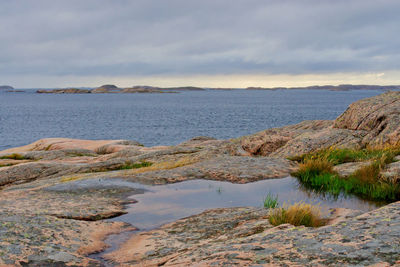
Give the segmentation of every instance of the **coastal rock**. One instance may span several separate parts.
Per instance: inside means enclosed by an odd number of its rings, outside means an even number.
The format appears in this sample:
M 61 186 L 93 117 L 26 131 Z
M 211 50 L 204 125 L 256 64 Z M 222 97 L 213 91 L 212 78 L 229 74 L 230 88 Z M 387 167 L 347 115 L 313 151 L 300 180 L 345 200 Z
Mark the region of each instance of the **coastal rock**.
M 354 131 L 342 129 L 336 129 L 328 128 L 322 130 L 316 131 L 312 131 L 306 132 L 301 134 L 289 141 L 283 146 L 279 148 L 270 154 L 270 156 L 279 157 L 288 157 L 297 156 L 312 152 L 323 149 L 326 149 L 330 147 L 341 148 L 351 148 L 358 149 L 362 148 L 362 138 L 367 134 L 363 131 Z
M 25 183 L 34 180 L 51 176 L 52 175 L 66 171 L 72 168 L 66 164 L 52 163 L 48 163 L 32 162 L 30 163 L 20 163 L 20 164 L 8 167 L 4 167 L 0 168 L 0 187 L 5 185 L 17 183 Z
M 163 184 L 196 179 L 202 179 L 222 181 L 228 181 L 234 183 L 247 183 L 265 179 L 281 178 L 289 176 L 297 168 L 297 164 L 288 160 L 284 159 L 264 157 L 254 158 L 250 157 L 230 156 L 221 156 L 211 159 L 202 161 L 171 169 L 167 169 L 157 170 L 139 173 L 126 171 L 122 173 L 114 173 L 113 177 L 122 177 L 131 181 L 149 184 Z
M 241 138 L 241 147 L 251 155 L 284 157 L 293 156 L 298 156 L 303 154 L 330 147 L 345 148 L 354 148 L 358 149 L 368 146 L 374 146 L 388 144 L 394 145 L 400 143 L 400 92 L 388 92 L 380 95 L 358 101 L 350 105 L 348 109 L 334 121 L 305 121 L 298 124 L 277 128 L 265 130 L 256 134 Z
M 243 149 L 253 155 L 267 156 L 268 155 L 282 147 L 288 142 L 298 136 L 304 133 L 312 133 L 326 128 L 332 125 L 331 121 L 318 120 L 314 121 L 304 121 L 298 124 L 277 128 L 268 129 L 252 135 L 241 138 L 241 145 Z
M 21 153 L 21 156 L 26 159 L 33 160 L 53 160 L 60 159 L 73 158 L 88 157 L 92 157 L 99 156 L 91 150 L 85 149 L 61 149 L 59 150 L 35 151 L 25 152 Z
M 335 120 L 334 128 L 368 131 L 368 134 L 363 139 L 363 144 L 380 145 L 387 143 L 392 144 L 396 144 L 400 142 L 400 92 L 396 91 L 393 91 L 369 98 L 363 99 L 351 104 L 345 112 Z
M 1 159 L 0 157 L 0 167 L 5 167 L 15 165 L 22 163 L 30 162 L 30 160 L 23 160 L 7 159 Z
M 59 183 L 55 185 L 49 185 L 45 183 L 39 185 L 20 185 L 2 190 L 0 196 L 0 252 L 0 266 L 5 266 L 6 262 L 12 266 L 55 266 L 55 262 L 65 264 L 60 266 L 101 266 L 98 262 L 87 257 L 88 254 L 104 249 L 106 245 L 103 241 L 107 235 L 136 229 L 124 223 L 104 221 L 104 219 L 111 218 L 125 213 L 124 205 L 133 202 L 126 199 L 129 195 L 144 193 L 142 190 L 126 187 L 109 187 L 106 182 L 95 180 L 91 187 L 83 188 L 69 188 L 67 183 Z
M 224 156 L 217 158 L 204 161 L 194 164 L 189 168 L 194 168 L 200 170 L 197 172 L 201 173 L 199 178 L 223 181 L 229 181 L 235 183 L 246 183 L 266 179 L 287 177 L 297 168 L 297 164 L 288 160 L 281 158 L 260 157 L 256 158 L 252 157 L 230 156 Z M 194 170 L 188 170 L 189 173 Z
M 362 214 L 358 212 L 342 215 L 343 219 L 338 220 L 333 224 L 318 228 L 296 227 L 286 224 L 275 227 L 268 222 L 268 210 L 253 208 L 235 208 L 210 210 L 201 214 L 182 219 L 155 230 L 141 233 L 135 235 L 116 251 L 108 254 L 107 258 L 119 264 L 133 266 L 152 266 L 161 265 L 170 266 L 174 265 L 189 266 L 194 262 L 199 265 L 234 266 L 253 266 L 257 264 L 275 266 L 367 266 L 386 263 L 392 264 L 398 264 L 399 246 L 393 246 L 400 242 L 400 201 L 370 212 Z
M 13 153 L 19 153 L 33 151 L 42 151 L 63 150 L 80 149 L 89 150 L 93 152 L 100 149 L 107 145 L 113 145 L 119 147 L 114 150 L 119 150 L 123 149 L 119 146 L 142 145 L 136 141 L 122 140 L 87 140 L 64 138 L 47 138 L 45 139 L 41 139 L 35 142 L 28 145 L 9 149 L 1 151 L 0 150 L 0 154 Z

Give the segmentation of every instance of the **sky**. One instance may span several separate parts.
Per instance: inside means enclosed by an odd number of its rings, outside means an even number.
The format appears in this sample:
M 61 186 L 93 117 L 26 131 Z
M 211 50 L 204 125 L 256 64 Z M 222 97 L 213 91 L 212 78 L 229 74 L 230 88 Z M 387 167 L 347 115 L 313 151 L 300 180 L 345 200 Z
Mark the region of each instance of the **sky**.
M 258 86 L 266 87 L 283 86 L 298 86 L 351 83 L 356 84 L 400 84 L 400 1 L 396 0 L 203 0 L 39 0 L 32 1 L 14 0 L 1 0 L 0 5 L 0 84 L 7 84 L 19 88 L 86 86 L 98 86 L 102 84 L 115 84 L 122 87 L 138 85 L 168 86 L 237 87 Z

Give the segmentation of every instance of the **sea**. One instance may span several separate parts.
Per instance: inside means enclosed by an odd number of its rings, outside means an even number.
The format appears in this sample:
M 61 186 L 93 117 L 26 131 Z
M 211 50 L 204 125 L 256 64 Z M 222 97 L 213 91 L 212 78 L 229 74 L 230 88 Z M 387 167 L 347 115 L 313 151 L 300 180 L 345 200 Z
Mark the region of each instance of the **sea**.
M 208 136 L 220 139 L 234 138 L 255 133 L 264 129 L 298 123 L 304 120 L 332 120 L 345 111 L 349 104 L 360 99 L 377 95 L 384 91 L 371 90 L 332 91 L 322 90 L 221 90 L 187 91 L 179 93 L 147 94 L 38 94 L 32 89 L 24 92 L 0 92 L 0 150 L 28 144 L 42 138 L 59 137 L 86 139 L 118 139 L 135 140 L 146 146 L 175 145 L 197 136 Z

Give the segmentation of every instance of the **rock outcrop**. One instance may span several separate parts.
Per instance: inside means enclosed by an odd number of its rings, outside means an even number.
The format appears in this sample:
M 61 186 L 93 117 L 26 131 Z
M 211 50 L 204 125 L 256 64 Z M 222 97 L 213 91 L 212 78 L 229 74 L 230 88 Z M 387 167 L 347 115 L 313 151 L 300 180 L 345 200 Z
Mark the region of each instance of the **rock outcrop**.
M 363 131 L 367 132 L 366 136 L 362 139 L 364 145 L 374 145 L 395 144 L 399 143 L 400 139 L 400 92 L 388 92 L 378 96 L 365 99 L 356 102 L 350 105 L 348 109 L 340 116 L 335 121 L 334 128 L 343 129 L 347 129 L 355 131 Z
M 243 149 L 253 155 L 286 157 L 299 155 L 330 147 L 345 148 L 363 148 L 369 146 L 383 146 L 386 144 L 394 145 L 400 143 L 400 92 L 387 92 L 380 95 L 358 101 L 350 105 L 348 109 L 334 121 L 305 121 L 298 124 L 279 128 L 269 129 L 241 139 L 241 144 Z
M 152 231 L 136 234 L 118 250 L 107 255 L 107 258 L 125 266 L 189 266 L 195 263 L 201 266 L 253 266 L 257 265 L 276 266 L 396 266 L 400 263 L 398 257 L 400 249 L 397 245 L 400 240 L 400 201 L 369 213 L 363 214 L 354 211 L 332 225 L 313 229 L 285 224 L 274 227 L 268 222 L 268 210 L 258 208 L 238 208 L 210 210 L 198 215 L 182 219 Z

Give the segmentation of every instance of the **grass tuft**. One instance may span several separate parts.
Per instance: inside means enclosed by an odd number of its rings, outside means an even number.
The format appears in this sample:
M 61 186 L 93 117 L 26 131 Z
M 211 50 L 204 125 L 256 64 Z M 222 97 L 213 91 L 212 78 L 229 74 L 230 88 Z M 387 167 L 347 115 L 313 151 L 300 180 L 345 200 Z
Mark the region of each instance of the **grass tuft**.
M 119 168 L 119 170 L 136 169 L 147 167 L 151 166 L 153 163 L 145 161 L 138 163 L 132 163 L 128 162 L 124 164 L 124 165 Z
M 264 208 L 270 209 L 277 208 L 279 204 L 278 201 L 278 196 L 270 193 L 268 193 L 268 194 L 264 200 L 263 204 L 264 206 Z
M 380 148 L 374 147 L 362 149 L 350 149 L 346 148 L 342 149 L 332 147 L 327 149 L 324 149 L 313 153 L 292 157 L 288 159 L 300 162 L 304 162 L 308 160 L 317 159 L 321 159 L 325 160 L 329 162 L 333 165 L 336 165 L 351 162 L 356 162 L 372 160 L 380 160 L 384 157 L 386 163 L 393 162 L 395 156 L 400 155 L 400 146 L 385 146 L 384 148 Z
M 19 160 L 23 160 L 26 158 L 20 154 L 16 153 L 13 153 L 13 154 L 2 156 L 1 155 L 0 159 L 8 159 Z
M 13 164 L 0 164 L 0 168 L 5 167 L 13 166 Z
M 303 182 L 312 182 L 313 178 L 319 176 L 329 174 L 334 174 L 333 167 L 332 162 L 331 164 L 328 160 L 321 158 L 309 158 L 311 159 L 307 159 L 302 163 L 300 163 L 298 171 L 292 174 L 293 175 L 297 177 L 300 177 Z
M 305 203 L 301 201 L 290 206 L 285 205 L 280 208 L 276 208 L 271 210 L 269 216 L 269 222 L 275 226 L 288 223 L 293 225 L 298 226 L 302 225 L 308 227 L 319 227 L 325 225 L 325 221 L 321 215 L 321 209 L 319 205 L 313 205 Z
M 329 149 L 302 156 L 300 162 L 299 170 L 291 175 L 298 178 L 303 185 L 309 188 L 319 191 L 323 191 L 338 195 L 342 192 L 348 194 L 354 194 L 366 199 L 395 201 L 394 200 L 400 199 L 400 185 L 383 179 L 380 174 L 387 164 L 394 161 L 394 157 L 400 153 L 400 149 L 397 147 L 390 147 L 358 150 L 346 149 Z M 366 160 L 372 160 L 371 164 L 362 167 L 346 178 L 342 177 L 332 170 L 334 165 L 347 162 L 358 161 L 364 161 Z

